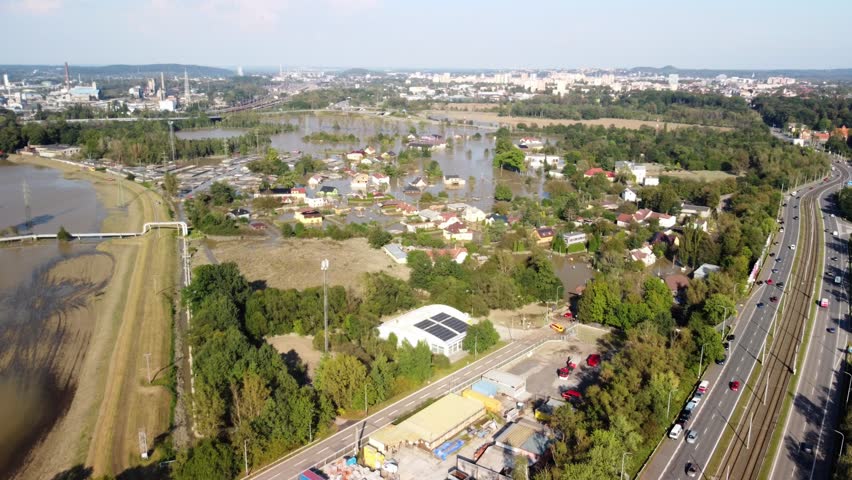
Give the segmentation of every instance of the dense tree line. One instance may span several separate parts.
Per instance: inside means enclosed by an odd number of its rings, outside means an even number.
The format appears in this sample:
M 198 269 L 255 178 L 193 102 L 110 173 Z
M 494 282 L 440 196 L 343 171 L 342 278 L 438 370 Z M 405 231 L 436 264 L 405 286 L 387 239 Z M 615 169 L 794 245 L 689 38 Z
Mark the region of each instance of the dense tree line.
M 852 127 L 852 99 L 845 95 L 817 95 L 810 97 L 759 96 L 753 100 L 754 107 L 767 125 L 783 128 L 792 123 L 798 123 L 815 130 L 826 131 L 843 126 Z
M 803 179 L 825 170 L 828 163 L 823 155 L 784 143 L 771 136 L 764 126 L 725 131 L 703 128 L 655 129 L 648 127 L 632 129 L 574 124 L 570 125 L 550 126 L 540 130 L 545 134 L 557 137 L 556 146 L 562 152 L 568 163 L 566 175 L 581 174 L 589 167 L 598 166 L 611 171 L 616 161 L 623 160 L 656 163 L 665 167 L 682 168 L 688 170 L 713 170 L 752 175 L 755 180 L 750 183 L 769 183 L 778 188 L 783 183 L 790 185 L 798 177 Z
M 502 106 L 499 111 L 501 115 L 580 120 L 588 120 L 606 118 L 630 119 L 682 123 L 715 126 L 746 127 L 759 121 L 744 100 L 738 97 L 728 97 L 716 94 L 699 94 L 676 91 L 658 91 L 650 90 L 617 94 L 608 89 L 590 89 L 586 92 L 572 91 L 562 96 L 552 95 L 538 95 L 528 100 L 518 101 Z
M 195 197 L 184 202 L 188 218 L 193 228 L 207 234 L 216 235 L 229 235 L 237 232 L 237 226 L 235 220 L 227 217 L 225 208 L 215 208 L 229 206 L 236 198 L 236 193 L 230 185 L 220 182 L 214 182 L 208 191 L 197 193 Z
M 551 264 L 544 254 L 538 251 L 524 259 L 517 259 L 505 250 L 498 250 L 481 266 L 477 266 L 472 260 L 460 265 L 447 256 L 439 254 L 433 261 L 424 251 L 410 251 L 407 260 L 411 272 L 409 282 L 412 287 L 429 292 L 431 301 L 452 306 L 462 311 L 469 312 L 476 316 L 486 315 L 490 309 L 511 309 L 532 301 L 554 301 L 560 283 L 554 272 Z
M 119 163 L 131 165 L 161 163 L 171 157 L 170 147 L 169 128 L 166 121 L 142 120 L 131 122 L 110 122 L 70 123 L 63 120 L 49 120 L 43 123 L 31 122 L 21 125 L 17 121 L 13 112 L 4 111 L 0 117 L 0 151 L 11 152 L 27 145 L 64 144 L 80 146 L 82 157 L 95 159 L 108 158 Z M 241 136 L 225 139 L 174 140 L 176 159 L 183 160 L 215 155 L 229 155 L 235 152 L 251 152 L 263 145 L 270 144 L 270 136 L 286 129 L 285 124 L 263 124 Z

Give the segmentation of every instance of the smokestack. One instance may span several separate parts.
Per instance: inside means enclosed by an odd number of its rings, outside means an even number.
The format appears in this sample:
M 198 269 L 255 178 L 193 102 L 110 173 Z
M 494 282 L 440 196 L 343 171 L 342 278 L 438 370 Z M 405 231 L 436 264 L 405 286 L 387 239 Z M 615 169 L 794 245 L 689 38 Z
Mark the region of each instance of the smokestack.
M 166 96 L 165 84 L 164 79 L 164 75 L 162 71 L 161 73 L 161 85 L 160 98 L 161 100 L 165 100 Z
M 65 67 L 65 81 L 66 89 L 70 89 L 70 80 L 69 67 L 67 61 L 66 61 L 64 65 Z
M 190 92 L 191 94 L 187 70 L 185 69 L 184 81 L 185 95 L 185 102 L 188 103 L 190 98 Z

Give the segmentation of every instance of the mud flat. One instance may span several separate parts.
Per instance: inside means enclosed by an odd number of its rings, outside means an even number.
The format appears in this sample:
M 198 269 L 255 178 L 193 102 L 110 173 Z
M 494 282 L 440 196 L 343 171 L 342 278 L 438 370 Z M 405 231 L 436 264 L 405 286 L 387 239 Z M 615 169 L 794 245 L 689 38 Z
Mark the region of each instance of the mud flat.
M 162 379 L 169 363 L 171 338 L 169 296 L 175 295 L 175 250 L 173 233 L 161 233 L 138 238 L 104 241 L 38 268 L 29 290 L 2 298 L 20 312 L 15 321 L 2 324 L 0 344 L 12 346 L 0 352 L 0 370 L 8 374 L 0 377 L 0 403 L 6 406 L 6 395 L 24 405 L 14 414 L 27 422 L 0 422 L 20 447 L 9 449 L 15 458 L 0 458 L 0 478 L 46 479 L 71 470 L 99 475 L 116 475 L 129 468 L 142 466 L 137 445 L 138 429 L 145 429 L 154 459 L 169 427 L 170 394 L 163 384 L 147 385 L 144 353 L 150 353 L 151 370 Z M 16 157 L 11 161 L 61 170 L 66 178 L 89 182 L 106 214 L 100 231 L 140 231 L 143 223 L 167 218 L 160 196 L 140 185 L 116 177 L 49 160 Z M 21 246 L 21 255 L 34 246 Z M 78 241 L 68 247 L 78 250 Z

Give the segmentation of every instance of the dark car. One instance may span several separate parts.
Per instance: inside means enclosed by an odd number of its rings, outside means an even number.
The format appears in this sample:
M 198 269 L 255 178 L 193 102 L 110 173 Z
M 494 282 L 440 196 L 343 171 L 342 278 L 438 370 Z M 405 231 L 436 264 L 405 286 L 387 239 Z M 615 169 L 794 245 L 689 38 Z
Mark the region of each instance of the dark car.
M 756 283 L 758 285 L 763 285 L 764 282 L 761 280 L 757 280 Z
M 836 333 L 836 328 L 834 327 L 830 327 L 826 330 L 830 333 Z
M 784 282 L 782 281 L 776 283 L 776 287 L 780 288 L 784 286 Z
M 778 301 L 778 297 L 776 296 L 771 296 L 769 300 L 774 303 Z
M 697 476 L 699 469 L 697 464 L 693 462 L 691 462 L 687 464 L 686 468 L 686 472 L 687 476 L 692 478 Z
M 805 453 L 811 455 L 809 454 L 813 454 L 813 446 L 807 443 L 803 442 L 800 445 L 800 450 Z
M 794 220 L 798 220 L 799 217 L 798 216 L 794 216 L 793 219 Z
M 758 302 L 760 303 L 757 303 L 756 307 L 758 308 L 762 308 L 766 305 L 762 302 Z
M 770 257 L 774 257 L 775 256 L 775 252 L 770 252 L 769 255 Z
M 780 271 L 776 268 L 772 268 L 774 269 L 771 269 L 771 272 L 775 274 L 776 274 Z
M 724 342 L 723 345 L 723 347 L 726 351 L 729 350 L 730 346 L 729 342 Z
M 727 357 L 725 356 L 720 359 L 719 358 L 716 362 L 717 365 L 724 365 L 726 361 Z
M 734 341 L 735 339 L 735 335 L 733 334 L 729 334 L 726 338 L 726 340 L 730 341 Z

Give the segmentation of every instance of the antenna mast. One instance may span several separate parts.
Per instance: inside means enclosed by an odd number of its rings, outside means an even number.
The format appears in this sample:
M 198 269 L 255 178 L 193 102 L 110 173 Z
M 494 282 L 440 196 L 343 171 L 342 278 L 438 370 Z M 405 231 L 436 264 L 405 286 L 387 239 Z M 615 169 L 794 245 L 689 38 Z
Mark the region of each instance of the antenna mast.
M 26 180 L 23 180 L 22 185 L 23 196 L 25 207 L 25 226 L 28 231 L 32 231 L 33 226 L 32 221 L 30 201 L 31 197 L 31 193 L 30 188 Z

